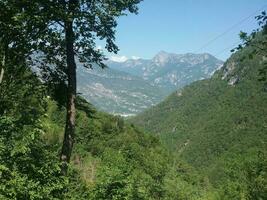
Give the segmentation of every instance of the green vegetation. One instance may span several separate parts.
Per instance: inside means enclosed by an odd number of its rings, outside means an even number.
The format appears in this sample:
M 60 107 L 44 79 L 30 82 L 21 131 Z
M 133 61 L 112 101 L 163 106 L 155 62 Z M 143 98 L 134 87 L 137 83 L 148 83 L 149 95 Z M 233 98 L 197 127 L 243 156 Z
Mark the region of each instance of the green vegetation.
M 266 63 L 265 57 L 260 54 L 254 54 L 253 58 L 250 55 L 256 47 L 252 46 L 247 46 L 234 54 L 227 60 L 222 69 L 217 72 L 211 79 L 198 81 L 172 94 L 163 102 L 140 115 L 130 120 L 135 124 L 142 127 L 147 131 L 160 136 L 167 146 L 174 152 L 177 160 L 183 160 L 188 163 L 197 170 L 200 175 L 207 178 L 221 199 L 265 199 L 267 196 L 266 184 L 267 164 L 265 159 L 267 151 L 267 136 L 266 132 L 267 122 L 267 96 L 265 83 L 259 80 L 259 73 Z M 261 31 L 255 39 L 262 44 L 266 41 L 266 35 Z
M 41 70 L 42 77 L 46 82 L 61 83 L 67 84 L 61 98 L 66 102 L 64 106 L 67 108 L 63 142 L 60 159 L 62 163 L 61 168 L 62 174 L 67 175 L 67 167 L 70 160 L 74 144 L 76 120 L 76 107 L 77 85 L 76 64 L 77 60 L 85 67 L 90 67 L 94 64 L 102 68 L 106 67 L 104 63 L 105 57 L 103 52 L 96 48 L 96 40 L 105 40 L 105 47 L 108 52 L 117 53 L 119 49 L 115 43 L 115 29 L 117 26 L 118 17 L 131 13 L 137 13 L 138 9 L 137 5 L 142 1 L 140 0 L 106 1 L 99 0 L 95 1 L 87 0 L 60 0 L 56 1 L 36 0 L 25 0 L 22 2 L 18 1 L 0 0 L 0 49 L 1 53 L 0 57 L 2 61 L 1 65 L 0 82 L 2 82 L 3 75 L 5 68 L 11 64 L 15 58 L 11 56 L 19 57 L 31 67 L 39 67 Z
M 239 49 L 211 79 L 196 82 L 174 93 L 165 101 L 142 114 L 130 120 L 134 125 L 118 116 L 114 116 L 98 111 L 81 97 L 76 95 L 76 72 L 75 55 L 83 62 L 90 65 L 94 62 L 103 67 L 103 54 L 95 49 L 94 36 L 107 40 L 107 49 L 111 52 L 117 52 L 118 48 L 114 43 L 114 37 L 117 17 L 124 15 L 127 10 L 132 13 L 136 13 L 139 0 L 109 1 L 79 1 L 75 0 L 63 1 L 12 1 L 2 0 L 0 4 L 0 169 L 0 199 L 28 200 L 69 200 L 83 199 L 102 200 L 186 200 L 190 199 L 207 200 L 262 200 L 267 198 L 267 137 L 266 133 L 267 121 L 266 54 L 266 16 L 258 17 L 264 25 L 263 30 L 253 33 L 253 37 L 242 35 L 247 44 Z M 44 76 L 42 80 L 31 71 L 36 60 L 32 54 L 41 51 L 45 57 L 40 61 L 44 71 L 38 72 Z

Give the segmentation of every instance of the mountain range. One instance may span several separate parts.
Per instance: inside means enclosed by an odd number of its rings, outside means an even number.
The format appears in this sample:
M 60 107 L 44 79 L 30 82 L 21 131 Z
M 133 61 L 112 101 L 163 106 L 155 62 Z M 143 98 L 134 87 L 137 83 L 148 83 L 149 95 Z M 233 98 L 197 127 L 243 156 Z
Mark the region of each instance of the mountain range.
M 206 53 L 202 54 L 195 54 L 191 53 L 183 54 L 177 54 L 161 51 L 151 59 L 130 59 L 123 62 L 117 62 L 109 60 L 105 63 L 109 68 L 102 69 L 96 66 L 92 69 L 88 69 L 78 66 L 78 91 L 90 102 L 102 111 L 125 116 L 134 115 L 143 111 L 152 106 L 157 104 L 174 91 L 197 80 L 209 78 L 214 72 L 222 66 L 223 62 L 211 55 Z

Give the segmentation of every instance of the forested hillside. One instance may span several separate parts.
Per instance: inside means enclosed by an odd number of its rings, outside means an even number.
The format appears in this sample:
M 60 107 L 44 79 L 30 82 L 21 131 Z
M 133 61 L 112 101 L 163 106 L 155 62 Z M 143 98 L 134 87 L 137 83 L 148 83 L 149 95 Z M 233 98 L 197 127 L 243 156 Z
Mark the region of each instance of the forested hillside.
M 145 130 L 160 136 L 166 144 L 176 155 L 176 159 L 180 159 L 184 160 L 199 171 L 202 174 L 207 176 L 214 187 L 222 189 L 220 196 L 224 199 L 262 199 L 266 198 L 266 173 L 267 165 L 266 161 L 267 141 L 267 103 L 266 82 L 260 80 L 262 79 L 260 73 L 266 66 L 266 57 L 261 54 L 255 54 L 255 49 L 259 48 L 263 46 L 266 52 L 266 34 L 261 33 L 253 40 L 253 44 L 246 47 L 233 54 L 226 62 L 222 68 L 210 79 L 198 81 L 170 95 L 167 100 L 137 116 L 129 121 L 139 126 L 142 126 Z

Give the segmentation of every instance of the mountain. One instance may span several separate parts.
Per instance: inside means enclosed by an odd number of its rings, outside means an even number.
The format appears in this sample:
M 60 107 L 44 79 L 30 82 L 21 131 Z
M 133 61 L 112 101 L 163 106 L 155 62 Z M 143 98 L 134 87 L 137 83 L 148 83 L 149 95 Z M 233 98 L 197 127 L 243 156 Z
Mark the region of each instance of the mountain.
M 266 57 L 261 55 L 255 55 L 251 58 L 251 52 L 253 53 L 257 47 L 248 46 L 234 54 L 230 57 L 219 71 L 218 71 L 209 79 L 197 81 L 173 93 L 164 101 L 130 120 L 134 125 L 142 127 L 147 131 L 160 136 L 162 140 L 174 153 L 178 159 L 183 160 L 198 170 L 200 174 L 207 176 L 207 179 L 219 193 L 222 199 L 243 199 L 244 196 L 257 195 L 246 199 L 265 199 L 266 197 L 266 180 L 267 164 L 266 160 L 267 146 L 267 91 L 266 83 L 259 81 L 259 73 L 266 65 Z M 250 188 L 258 188 L 253 191 Z
M 159 87 L 165 90 L 165 91 L 172 92 L 194 81 L 202 79 L 209 78 L 216 70 L 222 66 L 223 62 L 211 55 L 206 53 L 202 54 L 192 54 L 194 53 L 180 54 L 168 53 L 164 51 L 161 51 L 150 60 L 140 59 L 130 59 L 124 62 L 119 63 L 119 62 L 108 61 L 107 63 L 110 68 L 129 73 L 130 74 L 141 77 L 147 81 L 151 84 Z
M 135 115 L 160 102 L 168 96 L 172 92 L 196 80 L 208 78 L 220 67 L 221 67 L 223 62 L 208 54 L 174 54 L 161 51 L 152 60 L 138 59 L 130 59 L 124 62 L 107 61 L 108 68 L 102 69 L 96 66 L 92 69 L 87 69 L 80 66 L 79 63 L 77 72 L 78 76 L 78 91 L 91 103 L 101 110 L 111 113 L 126 116 Z
M 96 66 L 92 69 L 88 69 L 80 66 L 77 71 L 78 77 L 78 89 L 79 93 L 91 103 L 101 110 L 111 113 L 126 116 L 133 115 L 146 109 L 160 102 L 168 93 L 165 91 L 157 87 L 152 85 L 139 77 L 135 76 L 129 74 L 108 68 L 102 69 Z

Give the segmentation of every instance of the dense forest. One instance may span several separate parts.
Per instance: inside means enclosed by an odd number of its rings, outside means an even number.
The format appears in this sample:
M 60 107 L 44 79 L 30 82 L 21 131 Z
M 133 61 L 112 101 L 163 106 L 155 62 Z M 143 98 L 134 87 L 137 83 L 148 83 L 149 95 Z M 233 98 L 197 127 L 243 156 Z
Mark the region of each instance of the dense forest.
M 140 0 L 106 1 L 98 0 L 94 1 L 62 0 L 54 1 L 36 0 L 30 1 L 0 0 L 0 179 L 0 199 L 28 200 L 62 199 L 85 200 L 150 200 L 187 200 L 191 199 L 214 200 L 262 200 L 267 198 L 267 137 L 266 132 L 267 128 L 266 43 L 267 45 L 266 14 L 262 13 L 258 18 L 261 28 L 250 35 L 241 34 L 244 43 L 238 46 L 235 53 L 226 61 L 223 67 L 214 74 L 212 78 L 195 82 L 172 94 L 163 102 L 133 118 L 126 119 L 99 111 L 76 92 L 76 58 L 86 67 L 98 65 L 105 68 L 105 56 L 95 48 L 95 39 L 99 38 L 106 41 L 108 51 L 117 53 L 118 49 L 115 43 L 115 31 L 117 17 L 131 13 L 137 13 Z

